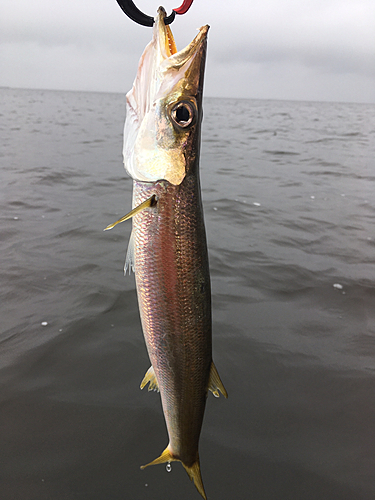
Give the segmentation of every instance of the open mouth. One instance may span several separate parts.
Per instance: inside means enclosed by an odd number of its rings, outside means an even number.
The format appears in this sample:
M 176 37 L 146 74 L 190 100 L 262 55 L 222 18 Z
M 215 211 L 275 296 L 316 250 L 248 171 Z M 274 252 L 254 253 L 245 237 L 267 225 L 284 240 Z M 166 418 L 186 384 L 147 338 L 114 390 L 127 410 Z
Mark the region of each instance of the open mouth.
M 179 52 L 177 50 L 176 44 L 171 30 L 170 25 L 165 25 L 164 20 L 166 13 L 165 9 L 163 7 L 159 7 L 157 14 L 157 26 L 159 42 L 161 51 L 167 59 L 171 58 L 170 63 L 177 68 L 181 66 L 196 53 L 200 45 L 206 38 L 209 26 L 207 25 L 200 28 L 199 32 L 190 44 Z
M 161 40 L 164 40 L 166 56 L 169 57 L 174 54 L 177 53 L 177 49 L 173 34 L 169 25 L 165 25 L 164 20 L 165 16 L 167 15 L 165 10 L 163 7 L 159 7 L 157 14 L 159 18 L 159 35 Z
M 167 54 L 169 51 L 169 56 L 174 54 L 177 53 L 177 49 L 173 35 L 171 29 L 169 25 L 167 25 L 166 27 L 165 25 L 166 33 L 166 44 Z

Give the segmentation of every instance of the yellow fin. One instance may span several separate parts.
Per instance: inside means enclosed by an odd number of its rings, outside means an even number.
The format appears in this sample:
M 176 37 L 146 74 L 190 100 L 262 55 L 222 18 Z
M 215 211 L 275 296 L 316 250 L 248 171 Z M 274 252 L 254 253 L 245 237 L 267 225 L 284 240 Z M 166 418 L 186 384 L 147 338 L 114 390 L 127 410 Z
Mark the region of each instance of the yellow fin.
M 182 463 L 183 466 L 188 474 L 190 478 L 194 483 L 194 484 L 198 491 L 205 500 L 207 500 L 207 499 L 203 484 L 200 470 L 199 457 L 196 462 L 195 461 L 191 467 L 189 467 Z
M 191 467 L 186 466 L 183 462 L 181 462 L 186 471 L 193 482 L 198 491 L 205 500 L 207 500 L 203 484 L 200 470 L 199 457 L 198 457 Z M 168 446 L 163 452 L 160 456 L 153 461 L 141 467 L 142 470 L 151 465 L 155 465 L 175 461 L 182 461 L 175 458 L 170 451 Z
M 151 366 L 146 373 L 141 383 L 140 388 L 142 389 L 149 383 L 148 391 L 155 391 L 159 392 L 159 388 L 155 373 L 153 367 Z
M 107 226 L 104 230 L 105 231 L 109 230 L 116 226 L 118 224 L 127 220 L 131 218 L 141 211 L 146 208 L 152 207 L 156 205 L 156 195 L 152 195 L 151 197 L 146 200 L 127 214 L 114 223 L 111 224 Z
M 172 455 L 168 447 L 167 447 L 160 456 L 153 461 L 145 465 L 140 467 L 142 470 L 151 465 L 155 465 L 160 464 L 167 462 L 176 461 L 176 460 Z
M 210 372 L 209 384 L 208 389 L 212 392 L 215 397 L 219 397 L 219 390 L 226 399 L 228 396 L 227 392 L 221 380 L 213 361 L 212 362 Z

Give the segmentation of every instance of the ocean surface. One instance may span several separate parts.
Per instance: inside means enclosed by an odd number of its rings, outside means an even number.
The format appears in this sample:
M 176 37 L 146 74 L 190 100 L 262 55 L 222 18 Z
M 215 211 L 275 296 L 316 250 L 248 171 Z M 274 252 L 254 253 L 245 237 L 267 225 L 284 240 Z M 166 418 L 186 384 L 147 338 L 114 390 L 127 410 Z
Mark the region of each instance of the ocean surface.
M 229 394 L 229 400 L 209 396 L 200 444 L 201 469 L 209 500 L 371 500 L 375 498 L 375 105 L 206 98 L 204 104 L 201 162 L 202 191 L 208 240 L 213 296 L 214 361 Z M 120 94 L 0 89 L 0 273 L 0 500 L 184 500 L 200 498 L 181 465 L 173 462 L 170 474 L 162 464 L 142 471 L 139 466 L 153 460 L 168 444 L 159 395 L 138 389 L 149 364 L 139 321 L 134 278 L 122 274 L 131 223 L 125 223 L 106 233 L 102 229 L 130 210 L 132 183 L 122 166 L 122 135 L 125 112 L 125 96 Z

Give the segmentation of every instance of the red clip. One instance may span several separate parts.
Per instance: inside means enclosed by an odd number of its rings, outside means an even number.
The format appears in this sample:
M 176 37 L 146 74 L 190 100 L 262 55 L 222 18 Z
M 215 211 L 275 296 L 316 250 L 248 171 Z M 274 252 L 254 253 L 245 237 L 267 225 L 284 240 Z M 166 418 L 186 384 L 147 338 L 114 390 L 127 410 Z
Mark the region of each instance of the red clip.
M 180 14 L 180 15 L 184 14 L 188 11 L 191 6 L 193 2 L 193 0 L 184 0 L 182 4 L 179 8 L 173 9 L 174 12 L 176 12 L 176 14 Z

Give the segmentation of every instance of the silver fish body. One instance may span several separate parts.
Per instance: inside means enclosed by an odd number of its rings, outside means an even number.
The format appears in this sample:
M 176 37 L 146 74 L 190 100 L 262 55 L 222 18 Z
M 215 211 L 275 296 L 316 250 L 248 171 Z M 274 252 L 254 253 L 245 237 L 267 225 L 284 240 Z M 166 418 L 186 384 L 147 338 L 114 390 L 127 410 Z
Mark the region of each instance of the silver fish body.
M 200 472 L 198 448 L 208 389 L 218 396 L 220 391 L 227 395 L 212 361 L 211 298 L 208 257 L 199 178 L 199 161 L 202 112 L 202 96 L 208 26 L 202 27 L 192 43 L 178 53 L 169 26 L 163 25 L 165 12 L 161 7 L 155 20 L 153 40 L 145 49 L 132 90 L 127 94 L 127 119 L 125 124 L 124 151 L 125 168 L 134 180 L 133 195 L 133 227 L 125 266 L 134 270 L 142 326 L 151 365 L 142 383 L 160 391 L 163 410 L 169 437 L 169 444 L 161 456 L 147 465 L 180 460 L 202 496 L 206 498 Z

